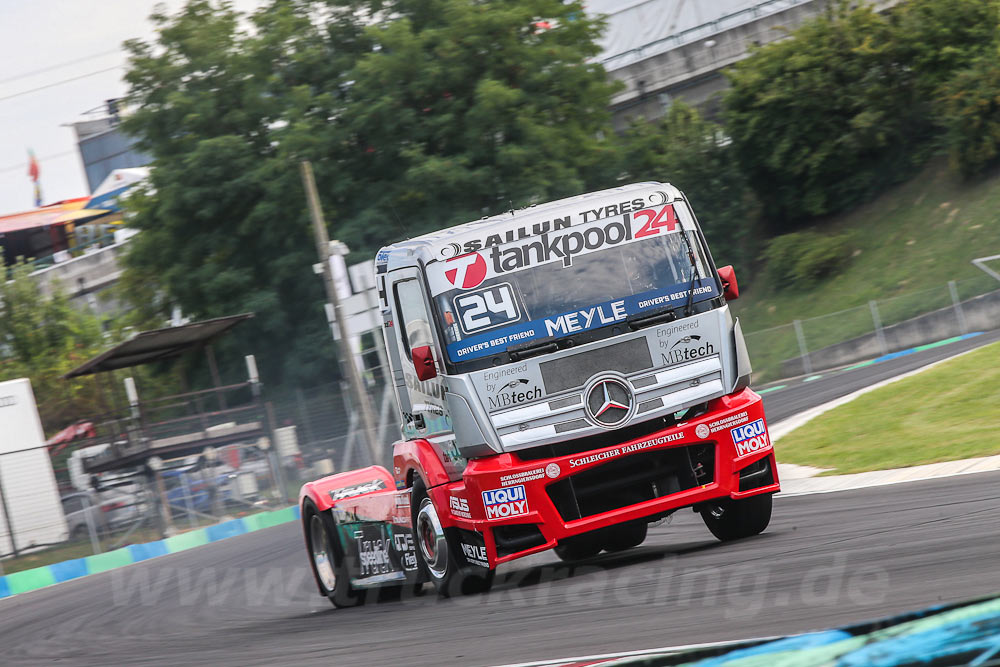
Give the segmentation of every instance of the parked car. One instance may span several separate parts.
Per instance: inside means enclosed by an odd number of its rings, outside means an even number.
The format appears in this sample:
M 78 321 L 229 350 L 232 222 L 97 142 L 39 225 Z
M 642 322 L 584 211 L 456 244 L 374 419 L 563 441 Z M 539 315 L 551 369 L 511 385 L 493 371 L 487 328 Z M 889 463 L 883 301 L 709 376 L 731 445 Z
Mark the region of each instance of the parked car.
M 139 495 L 132 493 L 124 493 L 113 489 L 100 492 L 92 491 L 83 491 L 62 495 L 61 502 L 69 533 L 69 539 L 74 540 L 85 539 L 89 536 L 88 518 L 89 514 L 95 530 L 101 536 L 132 523 L 143 513 L 143 502 Z
M 84 492 L 79 492 L 66 495 L 61 498 L 61 502 L 69 533 L 69 539 L 74 541 L 87 539 L 89 533 L 88 516 L 98 534 L 107 533 L 108 525 L 95 494 Z

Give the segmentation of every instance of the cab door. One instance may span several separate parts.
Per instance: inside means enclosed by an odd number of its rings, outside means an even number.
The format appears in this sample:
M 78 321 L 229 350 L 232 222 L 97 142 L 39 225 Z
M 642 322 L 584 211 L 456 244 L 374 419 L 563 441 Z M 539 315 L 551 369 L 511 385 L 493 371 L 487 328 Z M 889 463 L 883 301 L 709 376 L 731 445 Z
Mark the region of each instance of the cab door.
M 391 326 L 386 327 L 387 346 L 393 359 L 393 380 L 403 419 L 402 432 L 407 439 L 451 433 L 452 425 L 445 398 L 445 385 L 442 377 L 441 350 L 435 331 L 421 273 L 416 268 L 404 268 L 388 272 L 386 277 L 388 305 L 392 313 Z M 412 349 L 422 346 L 431 346 L 438 375 L 430 380 L 420 381 L 417 377 L 412 358 Z

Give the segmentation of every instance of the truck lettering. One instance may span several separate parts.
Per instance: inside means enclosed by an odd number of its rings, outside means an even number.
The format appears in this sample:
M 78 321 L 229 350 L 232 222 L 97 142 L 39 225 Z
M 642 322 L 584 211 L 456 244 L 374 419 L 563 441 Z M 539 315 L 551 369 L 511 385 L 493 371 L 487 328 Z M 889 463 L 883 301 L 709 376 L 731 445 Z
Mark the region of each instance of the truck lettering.
M 514 230 L 508 230 L 502 235 L 496 234 L 489 235 L 486 239 L 476 239 L 464 242 L 463 253 L 468 253 L 515 241 L 541 235 L 551 231 L 567 228 L 571 226 L 571 216 L 566 216 L 561 218 L 556 218 L 551 221 L 546 221 L 532 224 L 530 230 L 526 227 L 520 227 Z
M 604 226 L 597 226 L 581 231 L 572 231 L 560 234 L 543 233 L 537 241 L 504 248 L 493 246 L 489 254 L 494 273 L 499 274 L 518 270 L 524 267 L 547 262 L 556 259 L 562 259 L 564 266 L 571 266 L 573 256 L 582 252 L 619 244 L 632 240 L 631 218 L 626 214 L 623 220 L 610 222 Z
M 546 336 L 562 335 L 588 329 L 597 325 L 602 326 L 624 320 L 627 316 L 624 300 L 608 303 L 606 311 L 604 306 L 598 306 L 588 309 L 565 314 L 554 318 L 545 319 Z M 584 323 L 580 323 L 580 316 L 584 319 Z
M 588 218 L 593 215 L 592 220 L 597 220 L 603 218 L 612 217 L 623 214 L 642 209 L 645 205 L 644 199 L 634 199 L 630 201 L 626 201 L 600 208 L 591 210 L 586 210 L 581 213 L 584 223 L 589 222 Z
M 698 359 L 715 354 L 715 349 L 711 342 L 706 343 L 692 347 L 672 349 L 666 352 L 661 352 L 661 360 L 663 364 L 674 364 Z

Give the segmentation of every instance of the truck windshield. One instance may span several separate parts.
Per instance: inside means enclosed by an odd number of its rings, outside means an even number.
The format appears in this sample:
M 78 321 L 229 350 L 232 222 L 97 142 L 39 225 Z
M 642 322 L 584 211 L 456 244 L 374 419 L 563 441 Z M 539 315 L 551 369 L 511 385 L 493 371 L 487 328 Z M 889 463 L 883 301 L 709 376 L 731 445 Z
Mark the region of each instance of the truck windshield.
M 678 228 L 673 232 L 656 234 L 650 238 L 616 245 L 572 257 L 570 262 L 552 261 L 488 277 L 473 289 L 452 289 L 436 296 L 435 304 L 445 332 L 448 357 L 454 363 L 502 355 L 512 349 L 544 343 L 588 331 L 588 340 L 612 335 L 611 326 L 632 319 L 648 317 L 719 296 L 717 283 L 707 268 L 696 233 Z

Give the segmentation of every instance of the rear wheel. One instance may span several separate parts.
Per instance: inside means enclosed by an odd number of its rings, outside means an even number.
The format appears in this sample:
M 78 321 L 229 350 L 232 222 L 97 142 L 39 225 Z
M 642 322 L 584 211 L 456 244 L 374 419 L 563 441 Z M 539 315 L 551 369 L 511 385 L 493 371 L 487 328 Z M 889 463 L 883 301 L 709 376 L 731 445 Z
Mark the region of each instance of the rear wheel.
M 423 573 L 433 584 L 438 594 L 444 597 L 485 592 L 491 588 L 495 571 L 468 565 L 456 555 L 455 538 L 448 535 L 454 531 L 443 528 L 433 503 L 422 480 L 417 479 L 413 485 L 412 504 L 414 535 L 417 546 L 418 563 Z
M 303 507 L 304 525 L 311 564 L 318 585 L 322 593 L 337 607 L 349 607 L 359 605 L 362 601 L 361 593 L 352 587 L 332 517 L 328 512 L 320 512 L 311 501 L 307 500 Z
M 738 500 L 724 499 L 706 504 L 700 511 L 706 525 L 715 537 L 722 541 L 729 541 L 759 534 L 768 526 L 772 512 L 772 495 L 766 494 Z

